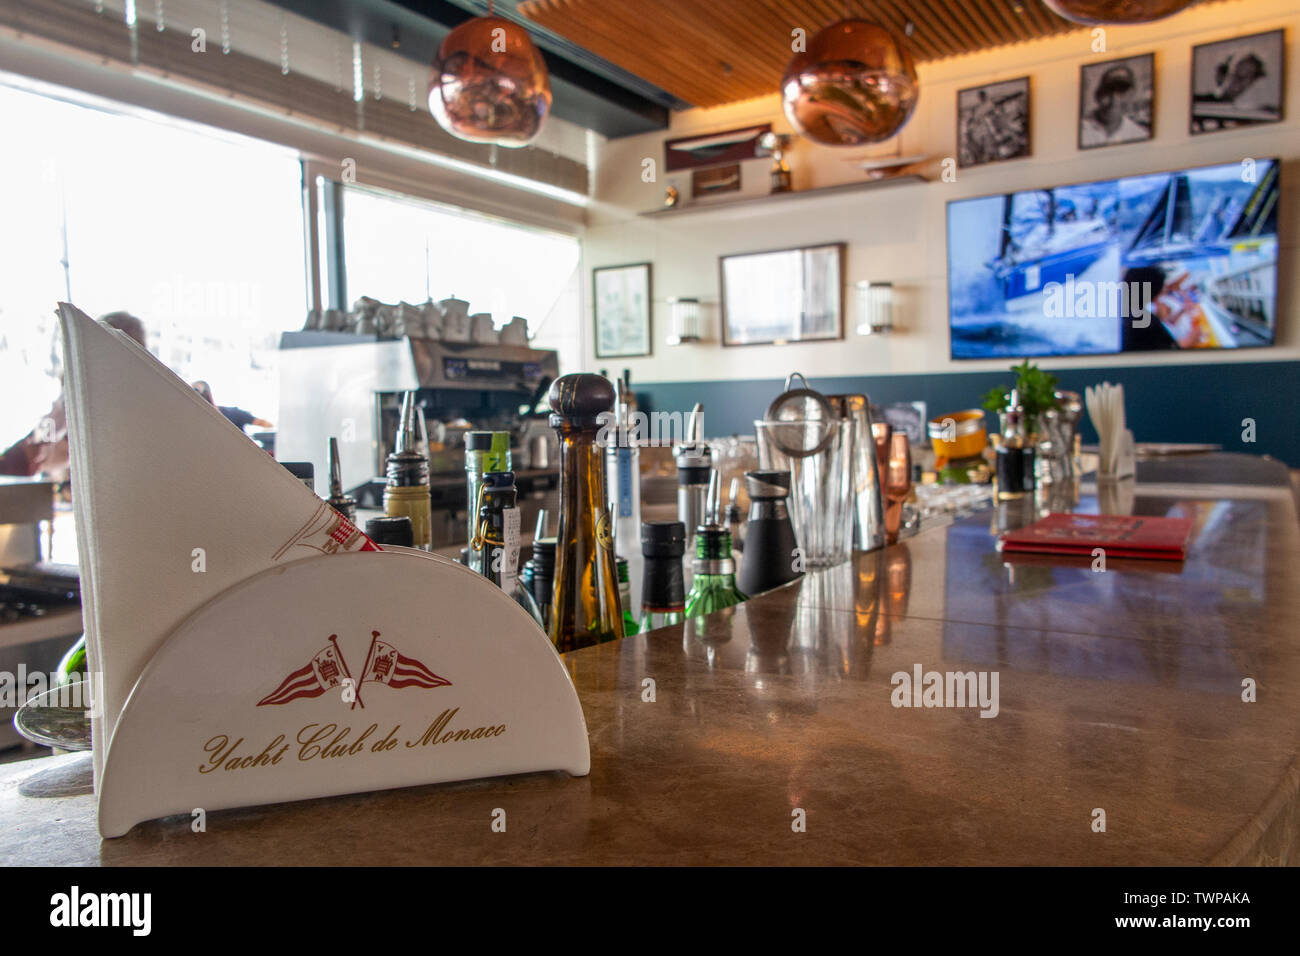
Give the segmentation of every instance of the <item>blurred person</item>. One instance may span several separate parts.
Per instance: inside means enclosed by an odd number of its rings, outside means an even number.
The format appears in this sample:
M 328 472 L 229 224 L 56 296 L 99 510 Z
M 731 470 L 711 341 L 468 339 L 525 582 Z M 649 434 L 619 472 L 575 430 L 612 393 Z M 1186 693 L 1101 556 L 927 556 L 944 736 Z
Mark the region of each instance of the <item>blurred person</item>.
M 191 383 L 191 387 L 210 404 L 214 405 L 231 422 L 242 431 L 250 424 L 262 428 L 273 428 L 272 423 L 240 408 L 233 406 L 216 406 L 211 387 L 206 381 L 199 380 Z
M 1116 65 L 1103 74 L 1093 95 L 1094 106 L 1084 117 L 1081 133 L 1081 146 L 1092 147 L 1147 139 L 1150 131 L 1131 116 L 1137 104 L 1136 82 L 1133 73 L 1126 65 Z
M 60 482 L 68 477 L 69 455 L 64 394 L 60 393 L 47 414 L 41 418 L 29 433 L 0 454 L 0 475 L 28 477 L 40 474 Z M 147 337 L 144 324 L 140 319 L 124 311 L 116 311 L 101 316 L 98 322 L 126 334 L 143 348 L 147 348 Z
M 1242 51 L 1233 54 L 1215 68 L 1217 86 L 1213 97 L 1220 102 L 1230 103 L 1243 109 L 1276 109 L 1277 103 L 1267 85 L 1261 82 L 1267 75 L 1263 59 L 1252 51 Z
M 210 404 L 215 406 L 212 390 L 207 382 L 202 380 L 198 380 L 191 383 L 191 387 L 203 398 Z

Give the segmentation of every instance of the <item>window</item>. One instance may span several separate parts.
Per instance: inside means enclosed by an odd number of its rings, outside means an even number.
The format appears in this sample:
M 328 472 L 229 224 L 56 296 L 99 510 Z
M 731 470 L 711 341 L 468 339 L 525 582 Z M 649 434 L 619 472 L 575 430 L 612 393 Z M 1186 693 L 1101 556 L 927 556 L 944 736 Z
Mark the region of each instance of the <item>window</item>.
M 345 187 L 343 199 L 343 242 L 348 306 L 363 295 L 389 303 L 404 301 L 415 304 L 452 297 L 469 301 L 471 313 L 490 312 L 498 329 L 516 316 L 527 318 L 535 347 L 558 349 L 562 370 L 580 367 L 579 240 L 575 237 L 519 225 L 449 207 L 355 187 Z
M 277 364 L 279 334 L 302 326 L 308 305 L 301 163 L 296 151 L 223 131 L 101 105 L 76 93 L 52 95 L 0 85 L 0 113 L 5 123 L 5 145 L 0 156 L 0 450 L 24 436 L 47 411 L 61 389 L 56 303 L 68 300 L 92 316 L 126 310 L 144 320 L 152 352 L 186 381 L 207 380 L 219 405 L 236 405 L 273 422 L 279 406 Z M 578 238 L 407 197 L 349 185 L 343 188 L 342 244 L 348 302 L 365 294 L 389 303 L 458 297 L 469 301 L 473 312 L 491 312 L 498 328 L 517 315 L 527 318 L 536 347 L 557 349 L 563 370 L 581 367 L 580 247 Z
M 0 113 L 5 119 L 5 148 L 0 151 L 0 371 L 0 448 L 8 445 L 31 429 L 59 392 L 56 302 L 67 299 L 92 316 L 123 309 L 140 317 L 148 328 L 150 349 L 185 380 L 208 380 L 219 405 L 238 405 L 262 417 L 274 418 L 278 404 L 275 358 L 280 331 L 301 327 L 306 310 L 300 163 L 295 153 L 263 142 L 186 125 L 124 115 L 0 85 Z

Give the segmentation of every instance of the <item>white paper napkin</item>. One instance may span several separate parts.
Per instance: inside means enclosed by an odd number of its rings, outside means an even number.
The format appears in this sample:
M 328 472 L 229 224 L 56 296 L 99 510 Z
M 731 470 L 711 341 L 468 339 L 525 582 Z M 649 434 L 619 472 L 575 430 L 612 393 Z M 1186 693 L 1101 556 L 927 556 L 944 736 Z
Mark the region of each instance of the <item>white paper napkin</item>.
M 98 781 L 115 723 L 138 676 L 173 629 L 196 609 L 232 585 L 275 564 L 338 551 L 372 550 L 376 547 L 141 346 L 123 334 L 98 324 L 72 305 L 59 304 L 64 346 L 66 402 L 89 670 L 101 675 L 96 703 L 103 716 L 93 720 L 94 770 Z
M 1085 402 L 1091 422 L 1099 436 L 1099 474 L 1112 476 L 1122 469 L 1121 461 L 1125 458 L 1124 447 L 1126 440 L 1131 441 L 1131 437 L 1127 431 L 1123 386 L 1105 382 L 1085 389 Z

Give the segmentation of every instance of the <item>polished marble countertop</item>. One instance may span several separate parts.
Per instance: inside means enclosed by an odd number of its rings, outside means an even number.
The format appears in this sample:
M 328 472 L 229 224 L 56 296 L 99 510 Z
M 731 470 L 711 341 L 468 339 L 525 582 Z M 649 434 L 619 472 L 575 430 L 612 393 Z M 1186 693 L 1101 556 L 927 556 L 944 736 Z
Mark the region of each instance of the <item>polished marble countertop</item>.
M 1014 503 L 927 528 L 920 535 L 708 617 L 566 655 L 589 725 L 593 768 L 586 778 L 539 774 L 211 813 L 204 833 L 192 833 L 189 816 L 145 823 L 115 841 L 96 835 L 88 755 L 68 755 L 0 767 L 0 862 L 92 864 L 1052 864 L 1119 865 L 1295 863 L 1300 849 L 1300 525 L 1286 467 L 1264 459 L 1217 453 L 1188 462 L 1183 483 L 1177 461 L 1161 462 L 1151 481 L 1117 489 L 1082 486 L 1076 510 L 1129 509 L 1140 515 L 1189 515 L 1197 530 L 1184 563 L 1113 561 L 1097 572 L 1089 561 L 1044 558 L 1008 563 L 995 549 L 995 530 L 1032 519 L 1032 503 Z M 997 716 L 981 718 L 979 707 L 896 707 L 897 674 L 911 674 L 921 671 L 998 673 Z M 490 827 L 497 808 L 508 812 L 505 834 Z M 1243 701 L 1243 680 L 1254 682 L 1256 701 Z

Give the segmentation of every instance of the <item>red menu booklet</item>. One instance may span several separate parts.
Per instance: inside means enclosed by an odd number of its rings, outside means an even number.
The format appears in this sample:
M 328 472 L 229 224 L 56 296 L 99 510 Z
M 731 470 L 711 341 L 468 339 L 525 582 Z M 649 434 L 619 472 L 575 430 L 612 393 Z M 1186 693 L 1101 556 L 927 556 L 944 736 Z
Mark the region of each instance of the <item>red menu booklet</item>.
M 1003 551 L 1015 553 L 1045 553 L 1075 555 L 1091 555 L 1094 549 L 1102 548 L 1108 556 L 1176 560 L 1185 559 L 1193 522 L 1186 518 L 1054 513 L 1029 526 L 1005 533 L 1001 539 Z

